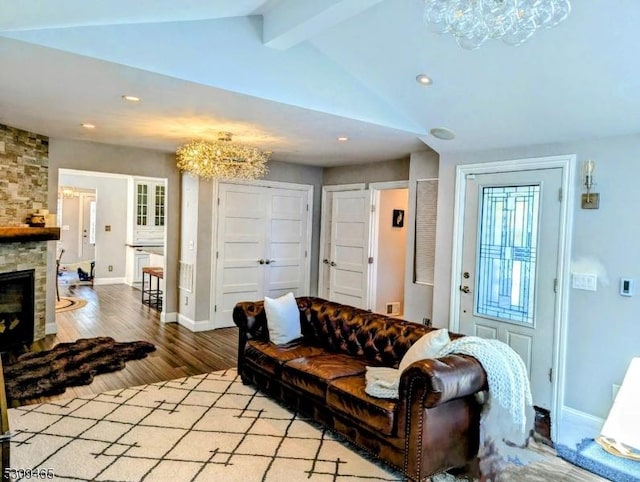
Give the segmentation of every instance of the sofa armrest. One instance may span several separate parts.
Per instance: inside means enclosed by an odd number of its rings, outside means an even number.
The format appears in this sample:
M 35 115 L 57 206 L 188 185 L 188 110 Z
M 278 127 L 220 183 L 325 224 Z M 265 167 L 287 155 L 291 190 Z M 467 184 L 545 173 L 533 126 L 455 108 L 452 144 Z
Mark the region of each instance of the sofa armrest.
M 406 446 L 405 471 L 413 480 L 422 480 L 425 476 L 456 466 L 464 466 L 477 454 L 479 437 L 480 405 L 474 398 L 472 394 L 487 388 L 486 375 L 480 363 L 472 357 L 456 354 L 436 359 L 426 359 L 414 363 L 401 374 L 399 390 L 398 436 L 404 437 Z
M 266 315 L 263 301 L 257 301 L 253 302 L 239 302 L 235 305 L 232 316 L 235 324 L 241 332 L 245 333 L 248 339 L 258 338 L 261 339 L 268 338 L 267 323 Z
M 239 302 L 234 306 L 232 317 L 235 324 L 239 329 L 238 334 L 238 352 L 237 365 L 238 373 L 242 374 L 245 346 L 248 340 L 253 339 L 257 339 L 265 341 L 269 340 L 266 315 L 263 301 L 256 301 L 254 302 Z
M 411 412 L 416 414 L 443 404 L 448 401 L 471 395 L 487 388 L 486 375 L 480 363 L 474 357 L 453 354 L 439 359 L 425 359 L 414 362 L 402 373 L 399 384 L 399 413 L 398 436 L 406 436 L 407 415 Z
M 425 387 L 425 397 L 422 403 L 425 408 L 431 408 L 453 399 L 464 397 L 470 395 L 487 388 L 486 374 L 480 363 L 475 358 L 465 355 L 452 354 L 441 358 L 420 360 L 412 364 L 401 374 L 399 389 L 400 400 L 405 399 L 410 395 L 411 386 L 419 379 L 419 383 Z

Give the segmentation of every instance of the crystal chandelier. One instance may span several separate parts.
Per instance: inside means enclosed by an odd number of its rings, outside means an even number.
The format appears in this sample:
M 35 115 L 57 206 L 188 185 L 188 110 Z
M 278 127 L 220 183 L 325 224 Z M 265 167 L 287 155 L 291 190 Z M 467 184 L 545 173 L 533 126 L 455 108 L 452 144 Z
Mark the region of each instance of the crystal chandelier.
M 237 144 L 231 142 L 232 134 L 227 132 L 218 132 L 218 141 L 195 140 L 179 147 L 176 152 L 177 158 L 177 166 L 180 170 L 208 179 L 234 179 L 253 180 L 263 176 L 269 171 L 266 164 L 269 158 L 269 153 L 263 152 L 256 148 Z
M 424 19 L 429 29 L 437 33 L 452 33 L 461 47 L 471 50 L 478 48 L 489 38 L 499 38 L 509 45 L 515 46 L 523 43 L 533 35 L 537 29 L 554 27 L 567 18 L 570 12 L 570 0 L 425 0 Z

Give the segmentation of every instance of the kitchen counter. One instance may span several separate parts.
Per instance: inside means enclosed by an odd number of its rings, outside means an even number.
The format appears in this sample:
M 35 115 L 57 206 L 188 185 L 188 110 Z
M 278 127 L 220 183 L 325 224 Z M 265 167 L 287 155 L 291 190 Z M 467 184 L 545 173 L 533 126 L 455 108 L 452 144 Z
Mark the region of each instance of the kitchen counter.
M 160 256 L 164 256 L 164 246 L 158 246 L 132 245 L 128 244 L 129 247 L 133 248 L 138 252 L 158 255 Z

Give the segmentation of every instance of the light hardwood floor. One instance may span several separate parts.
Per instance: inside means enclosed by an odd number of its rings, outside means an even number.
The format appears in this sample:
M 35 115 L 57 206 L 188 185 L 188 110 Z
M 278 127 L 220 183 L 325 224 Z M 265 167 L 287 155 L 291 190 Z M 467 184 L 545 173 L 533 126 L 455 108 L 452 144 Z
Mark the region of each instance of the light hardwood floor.
M 90 385 L 67 388 L 65 394 L 31 400 L 27 403 L 38 403 L 90 394 L 167 380 L 235 367 L 237 358 L 237 328 L 229 328 L 195 333 L 175 323 L 161 323 L 158 311 L 141 304 L 140 291 L 125 285 L 105 285 L 101 286 L 80 286 L 74 289 L 65 286 L 61 288 L 61 296 L 73 296 L 87 300 L 88 304 L 80 309 L 56 314 L 58 332 L 34 343 L 32 350 L 46 350 L 58 343 L 74 341 L 79 338 L 109 336 L 120 342 L 142 340 L 150 342 L 156 346 L 156 350 L 143 359 L 128 362 L 123 370 L 97 376 Z

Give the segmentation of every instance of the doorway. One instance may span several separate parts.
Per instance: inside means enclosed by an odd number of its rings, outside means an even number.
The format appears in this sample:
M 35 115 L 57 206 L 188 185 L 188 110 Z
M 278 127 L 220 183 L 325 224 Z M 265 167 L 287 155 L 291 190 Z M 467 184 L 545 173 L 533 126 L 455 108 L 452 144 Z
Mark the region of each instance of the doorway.
M 402 316 L 404 309 L 404 292 L 407 220 L 408 214 L 408 181 L 393 181 L 369 184 L 368 189 L 365 184 L 340 185 L 323 187 L 319 276 L 319 296 L 326 299 L 393 316 Z
M 61 232 L 57 256 L 64 271 L 74 275 L 79 267 L 84 273 L 91 273 L 96 254 L 96 215 L 97 197 L 96 190 L 69 185 L 60 186 L 58 204 L 59 223 Z M 69 279 L 73 280 L 73 276 Z
M 572 186 L 570 182 L 576 156 L 554 157 L 457 166 L 451 296 L 451 330 L 504 341 L 517 351 L 530 370 L 534 405 L 549 409 L 553 420 L 558 420 L 563 398 L 564 374 L 561 369 L 565 354 L 565 331 L 568 306 L 568 280 L 569 266 Z M 552 438 L 557 438 L 557 423 L 552 425 Z

